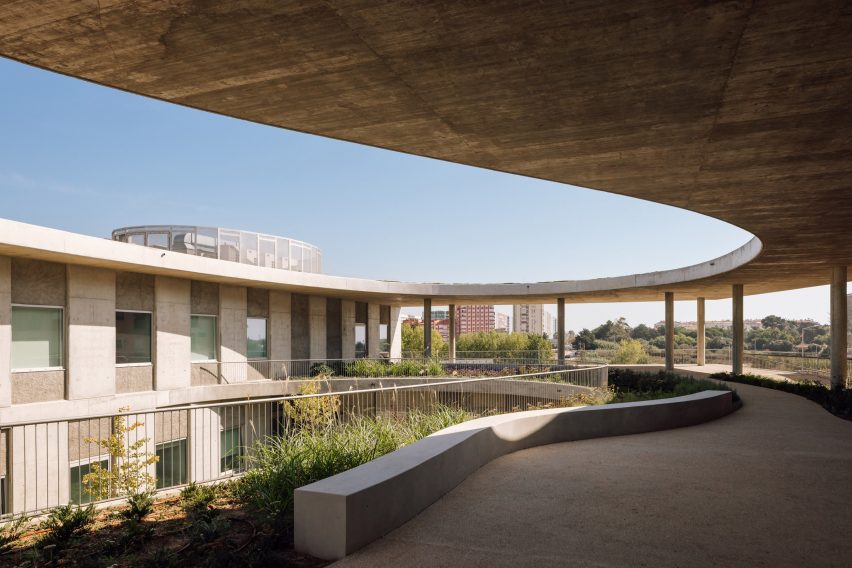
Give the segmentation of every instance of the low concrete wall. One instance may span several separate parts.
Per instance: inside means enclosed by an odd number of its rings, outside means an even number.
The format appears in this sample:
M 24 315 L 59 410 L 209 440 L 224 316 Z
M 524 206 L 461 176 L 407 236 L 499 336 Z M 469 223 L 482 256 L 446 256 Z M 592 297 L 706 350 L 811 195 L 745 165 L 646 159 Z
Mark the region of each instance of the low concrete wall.
M 497 457 L 526 448 L 560 442 L 639 433 L 694 425 L 724 416 L 733 410 L 732 393 L 728 391 L 706 391 L 688 396 L 644 402 L 521 412 L 478 419 L 445 429 L 404 448 L 346 472 L 297 489 L 295 493 L 295 546 L 298 551 L 324 559 L 342 558 L 400 526 L 440 498 L 473 472 Z

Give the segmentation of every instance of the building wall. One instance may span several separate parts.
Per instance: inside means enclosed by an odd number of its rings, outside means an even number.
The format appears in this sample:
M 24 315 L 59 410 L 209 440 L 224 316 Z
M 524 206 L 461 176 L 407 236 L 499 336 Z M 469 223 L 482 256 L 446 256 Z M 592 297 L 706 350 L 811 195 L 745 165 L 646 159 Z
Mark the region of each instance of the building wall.
M 292 360 L 291 349 L 292 328 L 291 323 L 291 293 L 272 290 L 269 293 L 269 308 L 270 320 L 269 329 L 270 333 L 269 344 L 270 350 L 269 355 L 272 360 Z
M 115 374 L 115 346 L 116 277 L 114 271 L 99 268 L 68 265 L 67 270 L 67 360 L 67 397 L 72 400 L 114 395 L 116 391 Z
M 10 257 L 0 256 L 0 407 L 9 406 L 12 402 L 11 347 L 11 313 L 12 291 L 11 277 L 12 271 Z
M 513 306 L 513 331 L 522 333 L 543 334 L 543 306 L 539 304 L 517 304 Z
M 315 296 L 309 296 L 309 323 L 310 351 L 308 359 L 326 359 L 327 340 L 326 333 L 326 298 Z
M 161 276 L 155 276 L 155 299 L 153 347 L 154 373 L 154 385 L 157 390 L 167 390 L 190 387 L 191 383 L 191 350 L 190 327 L 191 297 L 191 281 Z
M 292 337 L 291 341 L 292 359 L 310 359 L 311 355 L 311 347 L 309 305 L 309 297 L 301 294 L 292 294 L 291 298 L 292 316 L 291 322 L 292 326 Z
M 338 359 L 342 358 L 342 311 L 341 300 L 338 299 L 328 298 L 326 302 L 326 357 L 330 359 Z

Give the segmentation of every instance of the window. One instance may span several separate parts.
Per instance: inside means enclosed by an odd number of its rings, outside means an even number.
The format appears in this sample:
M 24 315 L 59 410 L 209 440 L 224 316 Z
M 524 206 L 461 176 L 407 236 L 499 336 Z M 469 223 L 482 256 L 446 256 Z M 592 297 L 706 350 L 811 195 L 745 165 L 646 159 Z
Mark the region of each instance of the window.
M 238 469 L 240 465 L 240 459 L 242 455 L 242 449 L 240 439 L 240 427 L 236 427 L 222 430 L 220 434 L 220 445 L 221 459 L 220 472 L 226 472 L 233 471 Z
M 247 323 L 247 357 L 250 359 L 267 359 L 267 318 L 248 318 Z
M 231 261 L 235 262 L 239 262 L 240 252 L 240 238 L 239 233 L 227 232 L 223 230 L 219 235 L 219 259 Z
M 355 354 L 356 358 L 362 358 L 367 356 L 367 343 L 366 324 L 355 323 Z
M 138 312 L 116 311 L 116 364 L 151 363 L 151 312 Z
M 289 249 L 289 240 L 287 239 L 277 238 L 277 252 L 276 267 L 281 269 L 290 270 Z
M 368 309 L 367 303 L 363 302 L 355 302 L 355 324 L 354 328 L 355 346 L 355 354 L 356 358 L 367 357 L 367 331 Z
M 147 238 L 147 247 L 157 248 L 165 250 L 169 250 L 169 233 L 164 232 L 162 233 L 148 233 Z
M 156 454 L 158 458 L 156 465 L 156 485 L 157 489 L 161 489 L 186 484 L 187 480 L 187 441 L 185 438 L 156 445 Z
M 196 255 L 211 258 L 217 258 L 218 229 L 210 228 L 199 227 L 196 231 Z
M 101 456 L 98 458 L 94 458 L 84 463 L 78 462 L 70 468 L 70 502 L 76 504 L 85 504 L 94 501 L 93 497 L 86 489 L 83 483 L 83 480 L 87 474 L 91 473 L 91 469 L 92 463 L 99 463 L 102 469 L 109 469 L 109 461 L 107 457 Z
M 302 261 L 303 249 L 300 245 L 296 243 L 291 241 L 290 254 L 290 262 L 291 270 L 301 272 L 303 265 Z
M 213 361 L 217 359 L 216 348 L 216 316 L 191 315 L 191 361 Z
M 12 370 L 53 368 L 62 367 L 63 363 L 63 332 L 64 326 L 63 309 L 54 307 L 12 306 L 12 335 L 11 366 Z

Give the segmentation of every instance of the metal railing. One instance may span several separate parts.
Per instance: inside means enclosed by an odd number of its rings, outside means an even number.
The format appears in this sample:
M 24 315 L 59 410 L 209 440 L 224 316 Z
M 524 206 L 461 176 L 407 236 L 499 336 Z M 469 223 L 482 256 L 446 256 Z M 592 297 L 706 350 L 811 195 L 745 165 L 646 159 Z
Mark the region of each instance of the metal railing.
M 577 367 L 577 362 L 561 365 L 552 360 L 547 362 L 532 358 L 505 358 L 493 357 L 458 358 L 454 361 L 442 359 L 405 358 L 304 359 L 300 360 L 258 360 L 200 363 L 199 367 L 210 368 L 211 372 L 216 374 L 218 383 L 227 384 L 267 380 L 294 380 L 321 376 L 337 378 L 349 378 L 399 376 L 468 376 L 520 374 L 527 371 L 555 369 L 571 369 Z
M 224 402 L 136 412 L 129 411 L 90 416 L 82 419 L 11 423 L 0 426 L 7 467 L 3 472 L 3 517 L 38 514 L 69 503 L 109 502 L 139 490 L 163 491 L 178 488 L 191 482 L 204 483 L 232 479 L 251 467 L 252 455 L 259 445 L 291 434 L 306 426 L 304 420 L 321 418 L 328 424 L 341 424 L 359 417 L 395 419 L 413 411 L 428 412 L 442 406 L 465 411 L 473 417 L 523 410 L 571 405 L 571 398 L 607 385 L 607 366 L 552 370 L 501 377 L 420 380 L 414 379 L 386 379 L 398 383 L 357 390 L 335 390 L 334 380 L 321 380 L 311 383 L 325 392 L 232 402 Z

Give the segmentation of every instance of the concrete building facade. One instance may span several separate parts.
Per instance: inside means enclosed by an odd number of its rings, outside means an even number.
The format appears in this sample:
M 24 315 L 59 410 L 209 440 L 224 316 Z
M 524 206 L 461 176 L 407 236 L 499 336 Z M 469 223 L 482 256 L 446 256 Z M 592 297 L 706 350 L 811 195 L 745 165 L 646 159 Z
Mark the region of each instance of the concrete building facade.
M 544 331 L 544 314 L 543 305 L 539 304 L 517 304 L 513 306 L 513 315 L 512 319 L 514 332 L 519 333 L 542 334 Z

